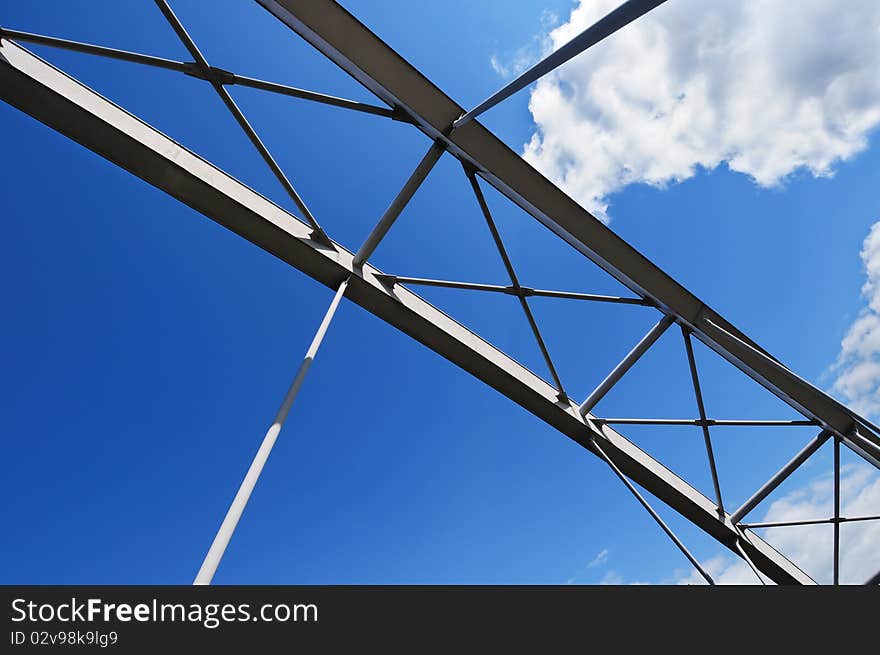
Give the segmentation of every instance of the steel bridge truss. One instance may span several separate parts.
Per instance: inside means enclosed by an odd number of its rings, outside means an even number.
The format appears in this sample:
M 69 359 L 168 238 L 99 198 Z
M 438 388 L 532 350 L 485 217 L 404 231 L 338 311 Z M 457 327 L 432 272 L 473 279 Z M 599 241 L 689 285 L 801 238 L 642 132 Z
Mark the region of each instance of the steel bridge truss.
M 0 27 L 0 98 L 137 176 L 337 292 L 335 298 L 195 580 L 209 583 L 340 300 L 346 297 L 489 385 L 604 461 L 709 584 L 715 582 L 636 487 L 644 489 L 743 559 L 762 583 L 814 584 L 813 579 L 757 535 L 755 529 L 828 523 L 833 525 L 833 583 L 838 584 L 840 567 L 840 526 L 843 522 L 877 520 L 878 516 L 843 517 L 840 511 L 840 450 L 843 446 L 880 468 L 880 429 L 801 378 L 616 235 L 545 178 L 474 118 L 551 68 L 547 61 L 467 113 L 342 7 L 331 0 L 256 0 L 269 12 L 373 93 L 382 105 L 367 104 L 244 76 L 211 66 L 165 0 L 155 2 L 193 59 L 189 63 Z M 359 249 L 352 252 L 328 236 L 228 92 L 236 84 L 410 124 L 428 138 L 427 152 Z M 210 84 L 291 199 L 300 219 L 19 45 L 25 41 L 177 71 Z M 444 155 L 458 159 L 509 278 L 509 286 L 410 277 L 382 272 L 371 263 L 373 253 L 435 164 Z M 657 310 L 658 322 L 584 401 L 577 403 L 567 394 L 529 304 L 530 297 L 552 297 L 575 301 L 645 305 Z M 484 197 L 483 186 L 491 186 L 633 292 L 630 298 L 532 288 L 521 284 Z M 691 420 L 594 417 L 594 407 L 673 323 L 680 330 L 689 367 L 698 417 Z M 711 429 L 724 426 L 815 426 L 818 434 L 743 505 L 733 510 L 724 504 L 713 452 Z M 516 296 L 552 379 L 548 383 L 411 291 L 421 285 Z M 692 342 L 696 338 L 802 415 L 803 421 L 714 420 L 706 414 Z M 747 523 L 747 515 L 830 439 L 834 449 L 834 512 L 832 517 L 773 523 Z M 715 498 L 709 499 L 620 434 L 614 427 L 630 425 L 700 426 Z M 552 56 L 558 65 L 661 3 L 631 0 Z M 880 573 L 866 582 L 877 584 Z

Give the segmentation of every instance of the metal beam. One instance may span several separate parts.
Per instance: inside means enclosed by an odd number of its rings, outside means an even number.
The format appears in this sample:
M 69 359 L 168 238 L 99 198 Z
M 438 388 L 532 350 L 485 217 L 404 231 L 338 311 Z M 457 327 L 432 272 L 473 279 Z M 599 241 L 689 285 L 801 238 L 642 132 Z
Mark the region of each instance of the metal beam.
M 187 63 L 149 55 L 54 37 L 0 27 L 0 36 L 20 42 L 31 43 L 76 52 L 100 56 L 113 59 L 146 65 L 182 73 L 187 73 Z
M 213 88 L 285 191 L 295 204 L 313 229 L 312 238 L 332 248 L 332 243 L 301 197 L 247 119 L 225 87 L 213 74 L 214 69 L 210 65 L 171 8 L 165 0 L 153 0 L 180 40 L 195 60 L 195 69 L 200 71 L 200 77 L 209 81 Z
M 738 509 L 730 515 L 730 519 L 734 524 L 738 522 L 761 502 L 781 484 L 802 464 L 825 443 L 831 434 L 823 430 L 800 451 Z
M 579 413 L 585 417 L 595 406 L 657 340 L 674 321 L 673 317 L 664 316 L 636 345 L 618 364 L 579 407 Z
M 691 334 L 807 417 L 839 435 L 851 446 L 848 435 L 856 424 L 873 429 L 868 421 L 781 365 L 754 342 L 590 214 L 475 120 L 449 133 L 448 128 L 464 110 L 335 1 L 329 0 L 256 0 L 260 4 L 390 106 L 400 107 L 429 138 L 444 140 L 450 153 L 475 169 L 480 176 L 574 248 L 636 293 L 693 330 Z M 880 450 L 880 437 L 866 431 L 863 437 Z
M 378 277 L 382 273 L 367 263 L 357 270 L 353 265 L 353 254 L 337 243 L 333 249 L 324 248 L 310 239 L 310 228 L 294 216 L 124 110 L 12 42 L 0 38 L 0 98 L 172 196 L 334 290 L 348 276 L 352 276 L 346 297 L 478 378 L 580 445 L 594 453 L 592 438 L 624 474 L 731 550 L 737 531 L 729 520 L 719 521 L 715 513 L 715 504 L 607 425 L 598 426 L 580 417 L 575 405 L 558 401 L 555 388 L 402 286 L 389 289 Z M 757 566 L 769 577 L 779 583 L 813 584 L 813 580 L 768 544 L 756 538 L 745 548 Z
M 282 84 L 241 75 L 210 65 L 206 73 L 196 62 L 185 62 L 86 43 L 79 42 L 43 35 L 19 31 L 0 27 L 0 35 L 18 42 L 30 43 L 156 67 L 181 73 L 207 81 L 216 81 L 224 85 L 235 85 L 247 87 L 327 105 L 390 118 L 397 121 L 410 122 L 406 116 L 397 110 L 332 96 Z
M 833 508 L 834 514 L 833 519 L 833 585 L 839 585 L 840 558 L 840 505 L 841 501 L 840 490 L 840 440 L 835 437 L 833 444 Z
M 667 0 L 628 0 L 573 38 L 567 43 L 533 66 L 473 109 L 464 114 L 453 123 L 454 128 L 460 128 L 478 116 L 504 100 L 614 33 L 658 6 Z
M 441 141 L 435 141 L 422 158 L 419 163 L 397 195 L 393 200 L 364 242 L 354 258 L 354 267 L 362 266 L 373 253 L 425 179 L 443 154 L 445 147 Z
M 766 583 L 755 565 L 742 546 L 742 544 L 745 540 L 737 539 L 735 543 L 736 550 L 744 561 L 745 561 L 762 585 L 766 585 Z
M 713 579 L 653 508 L 608 456 L 600 445 L 594 442 L 594 447 L 601 459 L 605 461 L 619 479 L 679 549 L 697 570 L 710 586 L 715 584 Z M 742 556 L 748 560 L 748 556 L 740 548 L 737 541 L 737 548 Z
M 550 290 L 536 289 L 520 285 L 516 286 L 511 285 L 507 286 L 488 284 L 393 275 L 388 275 L 384 277 L 388 284 L 404 284 L 494 292 L 523 297 L 550 297 L 554 298 L 640 305 L 645 306 L 650 305 L 642 299 Z
M 780 527 L 786 527 L 835 523 L 836 522 L 842 523 L 880 520 L 880 515 L 874 516 L 842 517 L 837 518 L 815 519 L 786 521 L 751 523 L 739 523 L 740 527 L 754 529 Z
M 194 580 L 194 585 L 210 585 L 250 497 L 278 437 L 295 399 L 315 358 L 348 285 L 348 277 L 339 286 L 311 342 L 292 382 L 234 498 Z
M 817 426 L 818 422 L 811 420 L 743 420 L 705 419 L 666 419 L 644 418 L 595 418 L 594 422 L 612 425 L 657 425 L 680 426 L 712 426 L 771 427 L 809 426 Z
M 725 513 L 720 486 L 707 418 L 691 340 L 690 336 L 686 328 L 682 327 L 682 333 L 685 346 L 700 420 L 699 424 L 702 430 L 715 495 L 718 507 L 719 515 L 723 517 Z
M 484 196 L 478 180 L 473 171 L 465 167 L 465 172 L 495 244 L 509 277 L 514 293 L 517 297 L 541 353 L 557 387 L 559 399 L 563 402 L 567 401 L 567 395 L 539 328 L 526 298 L 522 292 L 520 283 Z

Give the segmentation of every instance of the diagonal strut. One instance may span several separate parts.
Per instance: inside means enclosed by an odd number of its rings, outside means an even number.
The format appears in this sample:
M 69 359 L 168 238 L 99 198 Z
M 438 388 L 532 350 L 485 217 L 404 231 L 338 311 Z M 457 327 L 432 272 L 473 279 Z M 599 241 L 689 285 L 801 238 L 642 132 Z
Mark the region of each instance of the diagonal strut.
M 155 2 L 181 41 L 193 57 L 197 67 L 213 87 L 239 125 L 279 182 L 300 210 L 313 230 L 313 239 L 332 248 L 332 242 L 326 234 L 269 151 L 259 137 L 224 86 L 212 74 L 213 70 L 169 5 L 166 0 L 155 0 Z

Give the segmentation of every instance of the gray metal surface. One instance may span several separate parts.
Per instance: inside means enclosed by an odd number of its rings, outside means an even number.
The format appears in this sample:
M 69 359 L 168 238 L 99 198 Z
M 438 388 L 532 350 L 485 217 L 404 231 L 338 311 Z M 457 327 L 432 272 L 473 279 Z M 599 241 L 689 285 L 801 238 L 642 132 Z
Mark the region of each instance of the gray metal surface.
M 339 286 L 311 342 L 292 382 L 271 424 L 266 433 L 206 555 L 194 581 L 193 585 L 209 585 L 213 578 L 267 460 L 282 429 L 295 399 L 315 358 L 326 333 L 347 288 L 349 280 L 347 277 Z
M 611 389 L 631 368 L 659 338 L 675 320 L 669 316 L 663 316 L 617 365 L 586 399 L 579 407 L 579 413 L 583 416 L 587 415 Z
M 477 121 L 471 121 L 459 129 L 449 130 L 454 122 L 464 110 L 337 3 L 329 0 L 256 0 L 260 4 L 388 104 L 402 109 L 428 137 L 446 142 L 448 151 L 476 170 L 479 175 L 557 235 L 633 291 L 691 329 L 696 337 L 800 412 L 843 438 L 844 442 L 862 455 L 869 451 L 850 435 L 854 429 L 880 453 L 880 440 L 865 419 L 789 370 L 744 334 L 571 199 Z
M 486 383 L 593 453 L 593 438 L 621 472 L 733 551 L 739 530 L 727 520 L 718 520 L 714 503 L 607 425 L 597 425 L 579 415 L 576 405 L 558 401 L 555 388 L 404 287 L 390 287 L 379 278 L 383 273 L 368 263 L 356 269 L 352 253 L 337 243 L 330 249 L 312 240 L 309 226 L 179 144 L 14 43 L 0 39 L 0 98 L 174 197 L 334 290 L 351 275 L 347 297 Z M 765 542 L 753 536 L 745 550 L 766 575 L 778 583 L 813 584 L 812 579 Z
M 771 526 L 740 521 L 831 436 L 835 439 L 835 516 L 833 582 L 839 581 L 839 524 L 847 520 L 873 520 L 869 517 L 841 518 L 839 443 L 880 467 L 878 428 L 795 374 L 645 258 L 546 179 L 470 116 L 334 1 L 326 0 L 257 0 L 263 6 L 388 104 L 387 109 L 241 76 L 210 66 L 164 0 L 155 1 L 195 60 L 183 62 L 9 30 L 0 31 L 0 98 L 121 166 L 335 290 L 346 280 L 346 296 L 491 386 L 604 460 L 709 583 L 711 578 L 630 482 L 634 481 L 744 559 L 764 584 L 760 572 L 777 582 L 811 584 L 811 579 L 749 529 Z M 412 123 L 434 142 L 356 255 L 329 239 L 294 190 L 224 87 L 234 83 Z M 210 82 L 301 211 L 309 226 L 89 89 L 8 40 L 14 38 L 174 70 Z M 384 275 L 369 260 L 409 200 L 445 151 L 461 161 L 509 276 L 510 287 Z M 662 319 L 580 407 L 569 401 L 526 298 L 539 295 L 580 300 L 650 305 L 658 309 Z M 479 176 L 581 253 L 628 287 L 637 297 L 628 298 L 532 289 L 521 285 L 484 201 Z M 598 401 L 674 321 L 682 328 L 698 408 L 698 419 L 603 419 L 589 414 Z M 717 425 L 815 425 L 823 429 L 819 436 L 731 516 L 725 513 L 708 429 Z M 507 293 L 517 297 L 554 381 L 555 388 L 399 284 L 424 285 Z M 805 416 L 803 421 L 714 420 L 706 417 L 690 337 L 700 340 Z M 697 425 L 702 428 L 715 494 L 714 503 L 612 429 L 611 424 Z M 604 37 L 662 2 L 630 1 L 561 49 L 512 86 L 525 86 L 529 75 L 551 68 Z M 485 108 L 509 95 L 508 88 L 480 107 Z

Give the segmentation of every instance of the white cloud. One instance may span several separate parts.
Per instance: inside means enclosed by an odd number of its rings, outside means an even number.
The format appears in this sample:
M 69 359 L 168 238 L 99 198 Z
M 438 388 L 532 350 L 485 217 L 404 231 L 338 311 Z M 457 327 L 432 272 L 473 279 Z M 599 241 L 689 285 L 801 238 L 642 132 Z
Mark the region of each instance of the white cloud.
M 742 560 L 726 554 L 720 554 L 701 564 L 717 584 L 728 585 L 755 585 L 760 584 L 751 568 Z M 707 585 L 705 579 L 695 570 L 677 572 L 672 579 L 664 584 L 688 585 Z
M 876 416 L 880 411 L 880 222 L 873 225 L 863 244 L 861 255 L 866 271 L 867 278 L 861 290 L 868 303 L 850 327 L 841 344 L 841 350 L 836 363 L 832 368 L 836 375 L 831 391 L 859 413 Z
M 818 582 L 826 584 L 832 580 L 833 534 L 830 524 L 812 526 L 798 526 L 764 529 L 762 537 Z M 840 549 L 840 581 L 844 584 L 861 584 L 880 569 L 880 553 L 877 548 L 880 538 L 880 521 L 842 523 Z M 786 521 L 833 517 L 833 481 L 829 474 L 783 496 L 770 505 L 762 521 Z M 863 464 L 843 466 L 841 473 L 841 515 L 847 517 L 880 515 L 880 476 L 876 469 Z M 703 564 L 718 584 L 759 584 L 755 576 L 744 561 L 723 553 Z M 688 572 L 675 577 L 674 584 L 706 584 L 697 572 Z
M 833 536 L 831 524 L 761 529 L 761 537 L 822 585 L 832 581 Z M 845 584 L 861 584 L 880 570 L 880 551 L 876 548 L 880 540 L 880 521 L 846 522 L 841 525 L 840 558 L 840 583 Z M 828 518 L 833 516 L 833 480 L 830 473 L 786 494 L 770 504 L 761 522 Z M 880 471 L 862 463 L 843 466 L 841 472 L 841 515 L 845 517 L 880 516 Z M 752 569 L 740 558 L 724 551 L 700 563 L 718 585 L 760 585 Z M 706 585 L 704 578 L 693 568 L 682 568 L 652 583 L 629 582 L 616 571 L 609 571 L 599 584 L 625 584 Z
M 609 552 L 610 551 L 606 548 L 598 552 L 596 556 L 587 564 L 587 568 L 593 568 L 599 566 L 606 565 L 608 558 Z
M 612 570 L 607 572 L 599 582 L 600 585 L 620 585 L 624 584 L 624 580 L 622 576 L 615 571 Z
M 880 51 L 880 4 L 875 0 L 848 0 L 844 11 L 836 0 L 718 0 L 678 0 L 665 4 L 538 82 L 528 103 L 537 128 L 523 156 L 599 217 L 606 217 L 609 195 L 629 184 L 641 182 L 661 187 L 723 164 L 754 179 L 761 186 L 772 186 L 799 169 L 818 177 L 831 176 L 835 164 L 866 148 L 868 132 L 880 123 L 880 75 L 876 74 Z M 550 48 L 557 48 L 619 4 L 621 0 L 580 0 L 567 21 L 549 33 Z M 524 67 L 515 56 L 513 66 L 502 66 L 495 57 L 497 69 L 509 74 Z
M 540 16 L 541 31 L 532 37 L 529 42 L 518 48 L 512 53 L 502 56 L 494 54 L 490 57 L 490 64 L 494 71 L 502 78 L 512 78 L 519 75 L 538 61 L 553 48 L 548 33 L 559 24 L 559 18 L 557 14 L 546 9 Z

